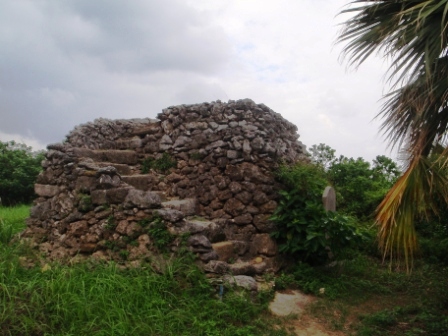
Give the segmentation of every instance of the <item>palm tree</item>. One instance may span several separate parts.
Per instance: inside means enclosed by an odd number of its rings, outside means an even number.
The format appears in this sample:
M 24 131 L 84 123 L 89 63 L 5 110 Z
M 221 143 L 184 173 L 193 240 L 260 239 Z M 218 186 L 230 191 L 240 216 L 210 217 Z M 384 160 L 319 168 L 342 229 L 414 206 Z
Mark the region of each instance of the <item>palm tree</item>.
M 418 247 L 414 225 L 415 217 L 431 210 L 436 211 L 435 200 L 438 196 L 448 202 L 448 182 L 441 170 L 448 160 L 431 160 L 434 149 L 444 145 L 448 127 L 448 0 L 357 0 L 350 2 L 349 7 L 340 13 L 353 15 L 345 23 L 338 41 L 346 44 L 341 56 L 349 58 L 349 65 L 359 66 L 374 52 L 381 52 L 393 61 L 388 73 L 393 86 L 393 91 L 385 96 L 385 102 L 379 115 L 383 120 L 382 128 L 390 142 L 392 147 L 396 146 L 406 153 L 406 162 L 405 171 L 392 188 L 377 209 L 376 221 L 379 226 L 379 244 L 384 256 L 396 260 L 404 257 L 408 270 L 412 263 L 413 254 Z M 440 157 L 448 158 L 448 151 L 444 150 Z

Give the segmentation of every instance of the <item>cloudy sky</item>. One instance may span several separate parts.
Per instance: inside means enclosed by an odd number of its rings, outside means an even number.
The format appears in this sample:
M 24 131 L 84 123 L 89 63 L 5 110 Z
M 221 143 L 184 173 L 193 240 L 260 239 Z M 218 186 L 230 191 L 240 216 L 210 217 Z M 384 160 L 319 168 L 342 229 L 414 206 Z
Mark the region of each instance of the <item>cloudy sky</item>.
M 357 70 L 349 69 L 339 58 L 341 46 L 334 45 L 343 17 L 335 16 L 350 1 L 346 0 L 99 0 L 0 0 L 0 141 L 16 140 L 40 149 L 50 143 L 61 142 L 73 127 L 100 117 L 111 118 L 153 117 L 165 107 L 186 103 L 247 98 L 267 105 L 298 126 L 301 141 L 306 145 L 326 143 L 345 156 L 372 159 L 377 155 L 384 154 L 394 157 L 387 149 L 379 130 L 380 121 L 373 120 L 381 105 L 380 99 L 385 89 L 383 75 L 387 68 L 380 58 L 370 60 Z

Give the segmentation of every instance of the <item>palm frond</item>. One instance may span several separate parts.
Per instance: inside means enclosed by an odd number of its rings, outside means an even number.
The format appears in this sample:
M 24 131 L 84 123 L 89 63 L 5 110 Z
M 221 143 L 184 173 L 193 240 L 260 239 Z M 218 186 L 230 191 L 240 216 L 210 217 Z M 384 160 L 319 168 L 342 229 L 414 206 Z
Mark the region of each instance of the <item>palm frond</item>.
M 434 141 L 439 142 L 445 135 L 448 124 L 448 108 L 447 104 L 448 90 L 448 57 L 443 57 L 438 59 L 432 66 L 432 73 L 435 74 L 428 79 L 425 71 L 421 71 L 420 75 L 412 82 L 386 95 L 386 100 L 379 115 L 383 120 L 382 129 L 386 135 L 390 142 L 392 147 L 396 146 L 400 147 L 404 144 L 418 144 L 424 147 L 423 154 L 428 155 L 434 145 Z M 425 133 L 426 143 L 421 144 L 423 129 Z
M 357 67 L 375 52 L 382 52 L 385 56 L 394 60 L 393 64 L 389 71 L 389 79 L 397 78 L 395 84 L 411 82 L 417 77 L 424 68 L 428 76 L 432 75 L 431 66 L 439 57 L 447 55 L 446 47 L 448 40 L 447 30 L 448 24 L 448 0 L 405 1 L 389 0 L 357 0 L 349 3 L 353 6 L 344 10 L 339 14 L 356 14 L 344 23 L 344 27 L 338 39 L 339 43 L 346 43 L 341 56 L 349 58 L 349 64 Z
M 426 215 L 430 212 L 437 212 L 436 196 L 442 197 L 446 201 L 448 201 L 448 181 L 445 174 L 441 172 L 440 165 L 422 156 L 414 158 L 414 159 L 403 174 L 389 192 L 379 206 L 377 210 L 376 222 L 379 227 L 379 246 L 383 253 L 383 259 L 389 257 L 391 262 L 404 259 L 406 267 L 408 271 L 412 268 L 414 254 L 418 249 L 417 237 L 414 225 L 414 220 L 417 216 Z

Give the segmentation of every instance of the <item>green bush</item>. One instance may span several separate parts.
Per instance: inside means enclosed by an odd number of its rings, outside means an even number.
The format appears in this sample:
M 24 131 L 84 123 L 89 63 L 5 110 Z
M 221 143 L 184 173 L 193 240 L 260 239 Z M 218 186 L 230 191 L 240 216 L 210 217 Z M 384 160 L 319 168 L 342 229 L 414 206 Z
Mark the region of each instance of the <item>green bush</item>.
M 41 164 L 44 154 L 32 152 L 31 147 L 11 141 L 9 142 L 0 142 L 0 198 L 3 205 L 10 205 L 30 203 L 35 197 L 34 186 L 37 175 L 42 171 Z
M 351 246 L 358 246 L 366 237 L 356 225 L 355 220 L 349 216 L 325 211 L 322 202 L 322 192 L 329 183 L 325 178 L 325 173 L 321 166 L 307 163 L 299 163 L 293 166 L 283 166 L 279 169 L 278 176 L 281 182 L 285 185 L 285 189 L 280 192 L 280 198 L 278 206 L 271 219 L 276 225 L 276 229 L 272 235 L 278 242 L 280 252 L 311 263 L 322 263 L 328 260 L 331 255 L 337 256 L 342 249 Z
M 388 191 L 392 186 L 400 173 L 395 162 L 384 156 L 377 156 L 373 162 L 373 166 L 368 162 L 361 158 L 354 159 L 341 156 L 331 162 L 327 171 L 327 176 L 334 186 L 337 192 L 337 205 L 339 210 L 353 215 L 362 220 L 372 218 L 376 208 L 380 203 Z

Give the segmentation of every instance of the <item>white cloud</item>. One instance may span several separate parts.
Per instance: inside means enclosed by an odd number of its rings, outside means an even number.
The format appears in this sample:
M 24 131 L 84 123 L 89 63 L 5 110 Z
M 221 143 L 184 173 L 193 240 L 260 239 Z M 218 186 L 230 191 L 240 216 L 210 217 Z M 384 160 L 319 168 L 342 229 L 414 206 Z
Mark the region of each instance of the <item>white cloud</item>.
M 381 79 L 386 67 L 377 59 L 370 60 L 356 72 L 348 72 L 338 60 L 341 46 L 334 46 L 341 19 L 335 17 L 348 0 L 282 0 L 276 1 L 242 0 L 188 0 L 113 2 L 102 0 L 70 0 L 62 2 L 25 0 L 19 1 L 0 0 L 0 41 L 2 48 L 0 59 L 0 138 L 4 141 L 21 133 L 31 141 L 49 143 L 61 141 L 74 126 L 100 117 L 113 118 L 153 117 L 165 107 L 178 104 L 231 99 L 250 98 L 259 103 L 264 103 L 298 126 L 302 141 L 308 146 L 323 142 L 336 149 L 339 154 L 370 159 L 385 152 L 385 146 L 378 134 L 379 122 L 372 120 L 379 110 L 383 84 Z

